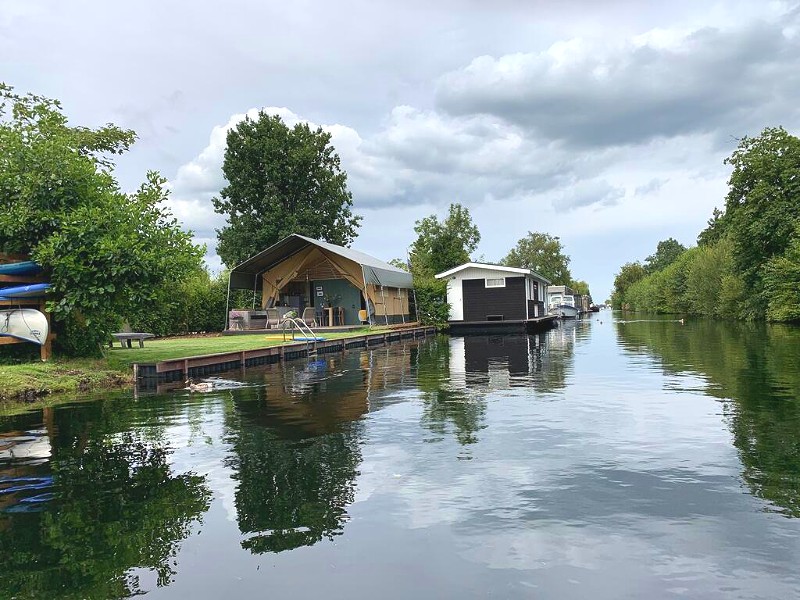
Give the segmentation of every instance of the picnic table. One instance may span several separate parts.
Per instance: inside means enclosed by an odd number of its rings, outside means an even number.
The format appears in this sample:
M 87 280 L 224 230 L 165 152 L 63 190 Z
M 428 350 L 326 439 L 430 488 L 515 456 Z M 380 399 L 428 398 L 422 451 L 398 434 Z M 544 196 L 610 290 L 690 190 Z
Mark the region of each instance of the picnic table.
M 111 333 L 112 337 L 119 341 L 122 348 L 131 348 L 133 339 L 138 341 L 140 349 L 144 347 L 144 340 L 146 339 L 155 338 L 154 334 L 150 333 L 132 332 L 128 332 L 126 333 Z M 113 347 L 113 341 L 109 342 L 109 347 Z

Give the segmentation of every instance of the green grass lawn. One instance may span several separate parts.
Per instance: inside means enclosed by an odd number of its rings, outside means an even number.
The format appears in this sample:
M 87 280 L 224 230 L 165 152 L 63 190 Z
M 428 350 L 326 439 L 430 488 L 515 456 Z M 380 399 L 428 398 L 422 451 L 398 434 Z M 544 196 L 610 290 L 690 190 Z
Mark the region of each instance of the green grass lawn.
M 139 348 L 135 341 L 133 348 L 121 348 L 118 343 L 114 348 L 106 350 L 106 359 L 73 359 L 55 358 L 45 363 L 36 361 L 20 364 L 0 364 L 0 414 L 6 414 L 43 406 L 83 395 L 90 390 L 118 388 L 133 384 L 131 364 L 157 362 L 162 360 L 255 349 L 284 344 L 283 335 L 265 330 L 263 334 L 232 336 L 182 337 L 145 340 L 145 348 Z M 327 339 L 337 339 L 390 331 L 391 327 L 365 327 L 345 332 L 319 334 Z
M 118 368 L 110 366 L 105 359 L 54 359 L 45 363 L 36 361 L 22 364 L 0 365 L 0 415 L 8 405 L 14 406 L 18 404 L 27 405 L 47 396 L 55 394 L 74 395 L 96 388 L 120 387 L 132 382 L 131 373 L 127 367 L 122 371 Z
M 139 348 L 135 340 L 132 348 L 121 348 L 118 343 L 108 351 L 109 364 L 113 366 L 126 367 L 134 363 L 150 363 L 171 359 L 256 349 L 284 344 L 281 333 L 274 334 L 266 330 L 263 335 L 259 334 L 232 336 L 182 337 L 146 340 L 144 348 Z M 379 327 L 365 328 L 339 333 L 323 333 L 318 335 L 327 339 L 338 339 L 363 335 L 369 333 L 379 333 L 387 329 Z M 291 338 L 286 343 L 292 343 Z

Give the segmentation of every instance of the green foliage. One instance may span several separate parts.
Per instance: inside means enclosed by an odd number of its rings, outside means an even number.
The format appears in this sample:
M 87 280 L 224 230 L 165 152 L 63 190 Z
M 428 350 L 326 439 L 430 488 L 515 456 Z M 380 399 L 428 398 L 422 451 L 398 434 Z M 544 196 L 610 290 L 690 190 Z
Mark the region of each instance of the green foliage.
M 169 298 L 165 298 L 159 309 L 138 314 L 136 318 L 130 321 L 131 328 L 136 331 L 146 331 L 161 336 L 202 332 L 213 332 L 223 330 L 226 324 L 225 313 L 227 298 L 227 272 L 212 278 L 205 269 L 198 269 L 195 273 L 178 283 Z
M 419 322 L 426 325 L 433 325 L 441 328 L 446 326 L 449 318 L 449 305 L 446 300 L 446 281 L 427 278 L 414 280 L 416 303 L 416 317 Z
M 772 321 L 800 321 L 800 220 L 796 223 L 794 236 L 783 255 L 774 257 L 765 265 L 764 272 L 765 296 L 767 300 L 767 318 Z
M 682 313 L 686 312 L 688 304 L 686 297 L 686 290 L 687 266 L 691 263 L 693 256 L 693 250 L 684 252 L 676 261 L 666 267 L 637 281 L 630 286 L 625 295 L 625 300 L 631 309 L 660 313 Z
M 615 308 L 623 308 L 626 303 L 626 293 L 629 287 L 639 280 L 645 277 L 647 274 L 642 264 L 638 262 L 628 263 L 622 266 L 614 281 L 614 290 L 612 294 L 612 303 Z
M 627 302 L 638 309 L 665 312 L 683 311 L 706 316 L 753 320 L 800 321 L 800 301 L 798 297 L 798 224 L 800 220 L 800 139 L 779 128 L 766 128 L 758 137 L 742 139 L 737 149 L 725 162 L 733 167 L 724 211 L 715 208 L 707 228 L 698 235 L 699 248 L 689 254 L 684 267 L 673 275 L 685 274 L 685 287 L 682 292 L 679 279 L 670 283 L 656 276 L 666 260 L 674 261 L 680 245 L 672 239 L 659 243 L 657 253 L 647 259 L 647 270 L 651 275 L 627 295 L 615 289 L 615 306 Z M 666 293 L 673 293 L 675 297 L 665 302 Z M 658 291 L 659 286 L 677 286 Z
M 669 238 L 666 240 L 660 241 L 657 246 L 656 252 L 646 258 L 644 266 L 648 274 L 662 270 L 671 264 L 680 257 L 682 253 L 686 251 L 686 247 L 673 238 Z
M 574 290 L 577 295 L 586 296 L 591 296 L 589 285 L 586 281 L 580 280 L 570 280 L 567 285 Z
M 438 273 L 443 272 L 469 261 L 480 240 L 479 230 L 473 223 L 468 209 L 458 204 L 450 204 L 447 217 L 440 223 L 435 214 L 417 221 L 414 229 L 419 238 L 411 245 L 410 254 L 411 271 L 415 279 L 431 278 Z
M 564 254 L 560 239 L 545 233 L 529 232 L 527 236 L 519 240 L 514 248 L 502 259 L 501 264 L 508 266 L 530 269 L 541 275 L 556 285 L 568 285 L 572 287 L 571 283 L 572 276 L 569 269 L 570 258 Z
M 721 303 L 721 292 L 723 288 L 723 279 L 732 276 L 734 272 L 732 262 L 731 245 L 729 241 L 723 238 L 719 243 L 700 246 L 692 251 L 693 260 L 689 262 L 686 268 L 686 287 L 685 300 L 688 313 L 712 317 L 725 317 L 731 314 L 723 309 L 730 308 L 729 303 Z
M 753 318 L 763 318 L 768 304 L 763 281 L 764 267 L 771 259 L 783 255 L 794 232 L 795 224 L 800 217 L 800 139 L 789 134 L 783 128 L 766 128 L 759 137 L 742 139 L 736 151 L 725 162 L 733 166 L 725 208 L 723 233 L 732 239 L 734 262 L 751 293 L 746 296 L 744 313 Z
M 409 264 L 414 280 L 417 320 L 422 323 L 442 327 L 446 325 L 449 317 L 449 306 L 446 300 L 446 282 L 434 279 L 435 275 L 470 261 L 470 255 L 476 249 L 480 239 L 479 229 L 473 223 L 468 209 L 458 204 L 450 204 L 447 217 L 441 223 L 434 214 L 418 221 L 414 227 L 418 237 L 411 247 Z
M 138 315 L 161 309 L 175 294 L 177 284 L 199 267 L 203 249 L 192 244 L 190 233 L 182 231 L 175 220 L 158 205 L 166 199 L 165 180 L 155 173 L 149 173 L 147 182 L 134 195 L 113 194 L 90 204 L 80 206 L 62 216 L 59 230 L 40 242 L 32 253 L 36 260 L 50 269 L 53 299 L 48 305 L 56 320 L 67 324 L 58 344 L 70 354 L 91 354 L 108 339 L 123 318 L 135 320 Z
M 227 216 L 227 225 L 218 231 L 218 252 L 224 263 L 231 267 L 293 233 L 297 233 L 347 247 L 356 236 L 361 217 L 351 214 L 352 196 L 347 187 L 347 175 L 341 168 L 339 156 L 330 144 L 331 135 L 320 128 L 313 130 L 304 122 L 290 128 L 278 117 L 261 111 L 255 119 L 247 117 L 228 133 L 223 169 L 228 184 L 213 201 L 216 211 Z
M 53 315 L 58 347 L 72 355 L 95 355 L 122 321 L 144 311 L 157 310 L 160 302 L 174 292 L 174 284 L 198 267 L 204 249 L 192 245 L 190 233 L 181 231 L 172 215 L 160 205 L 168 198 L 163 177 L 149 172 L 146 181 L 134 195 L 122 194 L 111 172 L 113 164 L 107 155 L 124 153 L 136 138 L 133 132 L 110 125 L 94 130 L 81 127 L 69 127 L 58 102 L 32 95 L 19 96 L 3 85 L 0 95 L 0 191 L 0 251 L 28 253 L 48 270 L 52 286 L 48 306 Z
M 624 294 L 624 303 L 629 310 L 668 314 L 688 314 L 707 317 L 726 318 L 748 318 L 747 314 L 743 312 L 746 285 L 735 269 L 731 241 L 725 238 L 716 243 L 688 249 L 670 265 L 636 281 L 627 288 Z

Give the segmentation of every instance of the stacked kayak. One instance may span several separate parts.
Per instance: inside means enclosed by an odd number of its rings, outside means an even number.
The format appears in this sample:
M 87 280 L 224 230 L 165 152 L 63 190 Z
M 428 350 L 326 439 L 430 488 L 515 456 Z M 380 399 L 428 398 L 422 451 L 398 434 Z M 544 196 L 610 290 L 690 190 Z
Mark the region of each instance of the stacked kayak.
M 20 309 L 0 310 L 0 336 L 6 336 L 43 345 L 47 339 L 49 328 L 47 319 L 44 314 L 35 309 L 19 308 Z
M 35 298 L 44 297 L 46 290 L 50 288 L 50 283 L 36 283 L 38 284 L 20 285 L 0 288 L 0 300 L 4 300 L 18 298 Z
M 42 270 L 39 265 L 32 261 L 19 261 L 21 262 L 6 263 L 0 264 L 0 275 L 33 275 L 38 273 Z

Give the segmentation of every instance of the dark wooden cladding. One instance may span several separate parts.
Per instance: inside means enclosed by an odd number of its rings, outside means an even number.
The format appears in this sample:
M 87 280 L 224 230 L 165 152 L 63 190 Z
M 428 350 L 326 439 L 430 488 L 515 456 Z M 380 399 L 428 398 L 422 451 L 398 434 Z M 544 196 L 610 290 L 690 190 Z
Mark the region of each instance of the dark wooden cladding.
M 505 277 L 506 286 L 485 288 L 485 278 L 463 280 L 462 287 L 464 315 L 463 320 L 467 322 L 474 321 L 493 321 L 502 316 L 502 320 L 523 320 L 527 319 L 526 310 L 525 277 Z
M 528 318 L 533 318 L 542 317 L 546 315 L 546 311 L 543 302 L 532 300 L 528 300 Z

